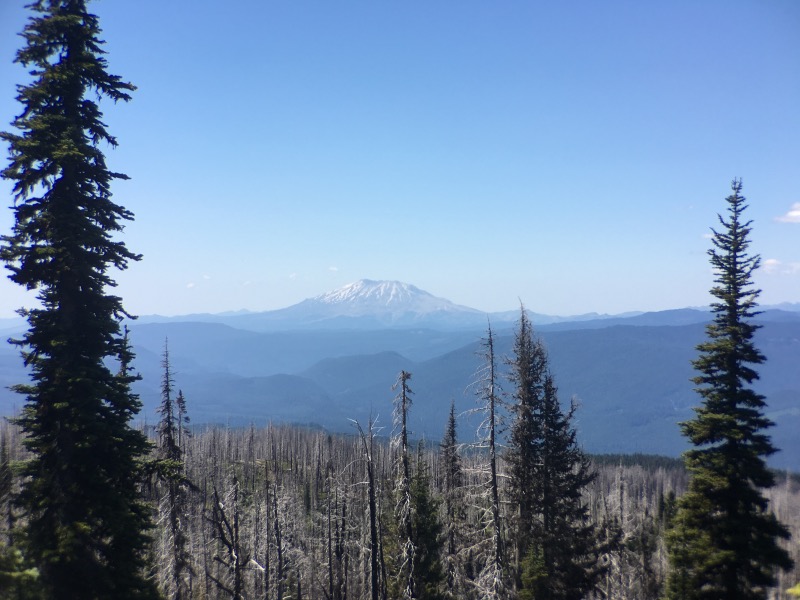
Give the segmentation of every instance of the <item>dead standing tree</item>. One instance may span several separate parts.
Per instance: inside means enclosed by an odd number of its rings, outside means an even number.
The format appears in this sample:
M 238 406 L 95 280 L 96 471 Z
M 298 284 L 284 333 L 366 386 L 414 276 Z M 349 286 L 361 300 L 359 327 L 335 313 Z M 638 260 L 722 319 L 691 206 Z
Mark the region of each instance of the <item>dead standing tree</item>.
M 395 454 L 395 493 L 396 497 L 395 514 L 397 527 L 399 550 L 399 565 L 397 576 L 403 599 L 411 599 L 416 597 L 415 565 L 415 553 L 416 549 L 412 527 L 412 515 L 413 509 L 410 485 L 411 479 L 409 459 L 407 416 L 411 403 L 412 392 L 408 383 L 412 375 L 403 369 L 392 389 L 398 391 L 393 404 L 393 420 L 394 432 L 391 443 Z
M 374 431 L 375 421 L 370 419 L 366 434 L 358 421 L 352 421 L 359 433 L 367 469 L 368 502 L 369 512 L 370 546 L 369 550 L 370 556 L 370 600 L 379 600 L 379 574 L 378 553 L 379 549 L 378 538 L 378 520 L 376 494 L 376 484 L 374 454 Z
M 223 573 L 219 578 L 208 571 L 207 575 L 220 591 L 226 594 L 233 600 L 243 600 L 244 582 L 244 571 L 250 560 L 250 553 L 243 547 L 240 532 L 239 488 L 238 480 L 234 477 L 230 490 L 224 498 L 220 496 L 216 484 L 212 484 L 213 503 L 211 515 L 209 521 L 213 530 L 213 534 L 219 545 L 219 551 L 214 555 L 213 560 L 223 567 Z
M 472 583 L 481 598 L 490 599 L 499 599 L 507 597 L 508 591 L 500 496 L 498 465 L 498 440 L 502 417 L 500 411 L 502 403 L 492 329 L 489 325 L 486 337 L 483 341 L 482 364 L 477 373 L 474 385 L 479 405 L 476 412 L 484 416 L 478 428 L 478 440 L 475 446 L 487 453 L 487 461 L 488 481 L 484 481 L 482 495 L 478 500 L 481 512 L 480 523 L 484 534 L 472 548 L 477 555 L 477 562 L 482 567 L 476 578 Z

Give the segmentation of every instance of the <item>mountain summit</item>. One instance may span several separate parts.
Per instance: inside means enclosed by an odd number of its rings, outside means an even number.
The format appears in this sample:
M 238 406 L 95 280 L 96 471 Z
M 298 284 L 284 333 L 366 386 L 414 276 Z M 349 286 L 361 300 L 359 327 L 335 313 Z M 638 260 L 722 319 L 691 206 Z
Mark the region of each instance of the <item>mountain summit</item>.
M 370 315 L 397 316 L 411 313 L 420 316 L 435 312 L 483 314 L 479 311 L 463 306 L 457 305 L 446 299 L 437 297 L 412 285 L 396 281 L 377 281 L 363 279 L 333 291 L 325 293 L 305 301 L 299 304 L 313 305 L 317 304 L 326 305 L 333 314 L 340 315 L 355 316 Z
M 335 290 L 304 300 L 287 308 L 229 318 L 225 322 L 235 327 L 258 331 L 304 329 L 364 329 L 408 327 L 447 328 L 480 327 L 485 326 L 487 315 L 479 310 L 456 304 L 446 299 L 437 297 L 412 285 L 396 281 L 378 281 L 363 279 Z

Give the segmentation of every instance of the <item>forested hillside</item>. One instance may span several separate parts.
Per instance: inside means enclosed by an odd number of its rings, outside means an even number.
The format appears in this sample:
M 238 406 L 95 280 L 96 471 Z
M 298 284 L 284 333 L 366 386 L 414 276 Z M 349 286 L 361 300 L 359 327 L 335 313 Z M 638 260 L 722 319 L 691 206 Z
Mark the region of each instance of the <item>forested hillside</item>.
M 280 422 L 323 426 L 331 431 L 348 432 L 350 418 L 367 419 L 370 413 L 388 417 L 392 395 L 387 384 L 402 369 L 414 372 L 418 403 L 412 418 L 414 431 L 436 439 L 441 435 L 438 425 L 446 418 L 450 400 L 454 400 L 459 414 L 473 406 L 469 384 L 480 363 L 478 353 L 482 330 L 441 331 L 425 329 L 294 331 L 259 333 L 213 323 L 179 322 L 139 324 L 132 322 L 130 338 L 137 356 L 135 366 L 142 379 L 133 385 L 144 404 L 140 419 L 154 423 L 160 395 L 161 357 L 166 339 L 181 388 L 192 398 L 194 423 L 246 426 Z M 564 402 L 575 396 L 581 405 L 576 417 L 583 447 L 591 453 L 638 452 L 679 456 L 687 447 L 676 423 L 691 417 L 697 398 L 693 390 L 691 361 L 703 336 L 704 323 L 625 325 L 619 323 L 585 330 L 578 321 L 554 330 L 531 322 L 545 342 Z M 769 460 L 777 468 L 800 469 L 800 438 L 794 434 L 800 427 L 800 368 L 800 319 L 779 322 L 778 311 L 769 311 L 757 321 L 762 324 L 754 339 L 767 358 L 755 386 L 767 399 L 769 416 L 777 423 L 771 433 L 781 451 Z M 25 377 L 24 369 L 13 347 L 0 347 L 0 384 L 11 386 Z M 20 397 L 5 387 L 0 390 L 0 414 L 12 415 L 22 406 Z M 501 358 L 510 355 L 513 335 L 509 328 L 496 329 L 497 353 Z

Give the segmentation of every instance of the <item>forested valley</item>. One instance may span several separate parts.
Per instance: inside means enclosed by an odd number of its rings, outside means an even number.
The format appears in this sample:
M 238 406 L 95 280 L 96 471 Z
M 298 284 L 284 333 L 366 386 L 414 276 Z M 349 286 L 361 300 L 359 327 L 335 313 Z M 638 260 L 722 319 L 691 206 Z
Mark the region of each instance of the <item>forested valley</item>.
M 241 428 L 190 427 L 191 399 L 185 399 L 173 377 L 165 350 L 160 423 L 146 430 L 152 449 L 141 485 L 142 496 L 153 513 L 152 543 L 148 552 L 148 574 L 168 599 L 281 598 L 355 599 L 372 597 L 371 560 L 376 557 L 377 598 L 400 598 L 409 573 L 404 564 L 404 544 L 410 540 L 414 551 L 415 598 L 539 597 L 513 590 L 514 580 L 526 571 L 517 561 L 519 514 L 514 498 L 513 466 L 508 460 L 507 436 L 497 443 L 496 477 L 499 531 L 494 528 L 489 432 L 460 431 L 458 415 L 452 412 L 439 441 L 409 438 L 403 449 L 402 405 L 398 429 L 390 422 L 354 423 L 351 436 L 291 425 Z M 586 508 L 573 524 L 588 528 L 588 543 L 576 562 L 593 585 L 586 598 L 662 599 L 669 566 L 665 535 L 676 512 L 676 499 L 686 491 L 688 474 L 680 460 L 648 455 L 589 456 L 587 480 L 574 507 Z M 11 547 L 22 517 L 10 498 L 20 482 L 14 471 L 27 456 L 17 427 L 5 421 L 1 427 L 0 496 L 2 538 Z M 777 474 L 777 484 L 766 493 L 772 509 L 796 539 L 800 532 L 800 476 L 789 472 Z M 9 598 L 36 598 L 35 577 L 20 568 Z M 476 379 L 476 410 L 485 412 L 492 397 L 483 372 Z M 512 413 L 498 395 L 497 429 L 507 431 Z M 401 529 L 404 488 L 409 497 L 410 537 Z M 800 576 L 797 569 L 779 575 L 777 589 L 788 589 Z M 498 540 L 502 543 L 499 580 L 489 579 Z M 398 399 L 411 399 L 409 380 L 400 380 Z M 565 589 L 546 597 L 583 597 L 575 590 Z M 796 544 L 784 544 L 798 565 L 800 550 Z M 374 514 L 376 552 L 372 554 L 371 510 Z M 408 482 L 402 474 L 404 456 L 408 462 Z M 4 568 L 14 570 L 9 555 Z

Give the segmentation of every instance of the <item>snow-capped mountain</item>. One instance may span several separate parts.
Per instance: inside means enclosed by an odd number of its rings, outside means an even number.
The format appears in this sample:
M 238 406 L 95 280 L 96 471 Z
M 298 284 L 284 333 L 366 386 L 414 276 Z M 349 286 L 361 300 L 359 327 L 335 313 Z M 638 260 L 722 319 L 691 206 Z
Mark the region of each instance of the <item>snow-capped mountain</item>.
M 435 296 L 410 284 L 394 281 L 377 281 L 362 279 L 338 289 L 304 300 L 287 308 L 264 313 L 247 318 L 252 324 L 257 317 L 263 325 L 306 328 L 352 328 L 357 329 L 395 327 L 431 327 L 435 326 L 458 327 L 487 322 L 485 313 Z
M 487 313 L 436 296 L 411 284 L 395 281 L 362 279 L 337 289 L 309 298 L 288 307 L 271 311 L 216 314 L 193 314 L 176 317 L 145 316 L 139 319 L 139 323 L 165 322 L 170 321 L 219 323 L 256 332 L 300 330 L 325 330 L 346 329 L 355 330 L 413 328 L 484 331 L 490 321 L 493 328 L 509 328 L 520 318 L 518 309 L 500 312 Z M 545 315 L 527 311 L 536 327 L 575 321 L 590 323 L 606 319 L 611 320 L 609 315 L 589 314 L 567 317 Z M 617 315 L 618 319 L 641 313 Z
M 431 294 L 413 285 L 397 281 L 379 281 L 363 279 L 339 288 L 304 300 L 288 307 L 271 311 L 221 315 L 199 314 L 175 317 L 145 316 L 137 322 L 189 321 L 222 323 L 237 328 L 255 331 L 356 329 L 361 330 L 411 327 L 415 328 L 482 329 L 488 324 L 486 313 Z M 509 313 L 499 317 L 499 321 L 510 320 Z M 513 319 L 517 318 L 517 313 L 513 313 Z
M 217 323 L 255 332 L 300 330 L 367 330 L 412 328 L 416 329 L 485 331 L 490 320 L 493 329 L 507 329 L 513 327 L 519 317 L 519 309 L 499 312 L 487 313 L 433 295 L 413 285 L 397 281 L 379 281 L 364 279 L 307 299 L 288 307 L 272 311 L 185 315 L 176 317 L 146 316 L 139 319 L 137 323 L 172 322 L 196 322 Z M 709 319 L 709 311 L 689 308 L 646 313 L 636 312 L 613 315 L 592 313 L 568 316 L 556 316 L 526 311 L 536 329 L 593 329 L 621 325 L 683 325 L 704 322 Z M 780 305 L 785 310 L 771 310 L 768 306 L 760 319 L 792 321 L 800 319 L 800 305 Z
M 474 309 L 456 304 L 446 299 L 437 297 L 412 285 L 396 281 L 376 281 L 363 279 L 307 300 L 299 304 L 308 307 L 319 305 L 326 307 L 331 316 L 375 316 L 380 315 L 399 316 L 413 314 L 420 316 L 432 313 L 461 313 L 479 315 L 484 314 Z

